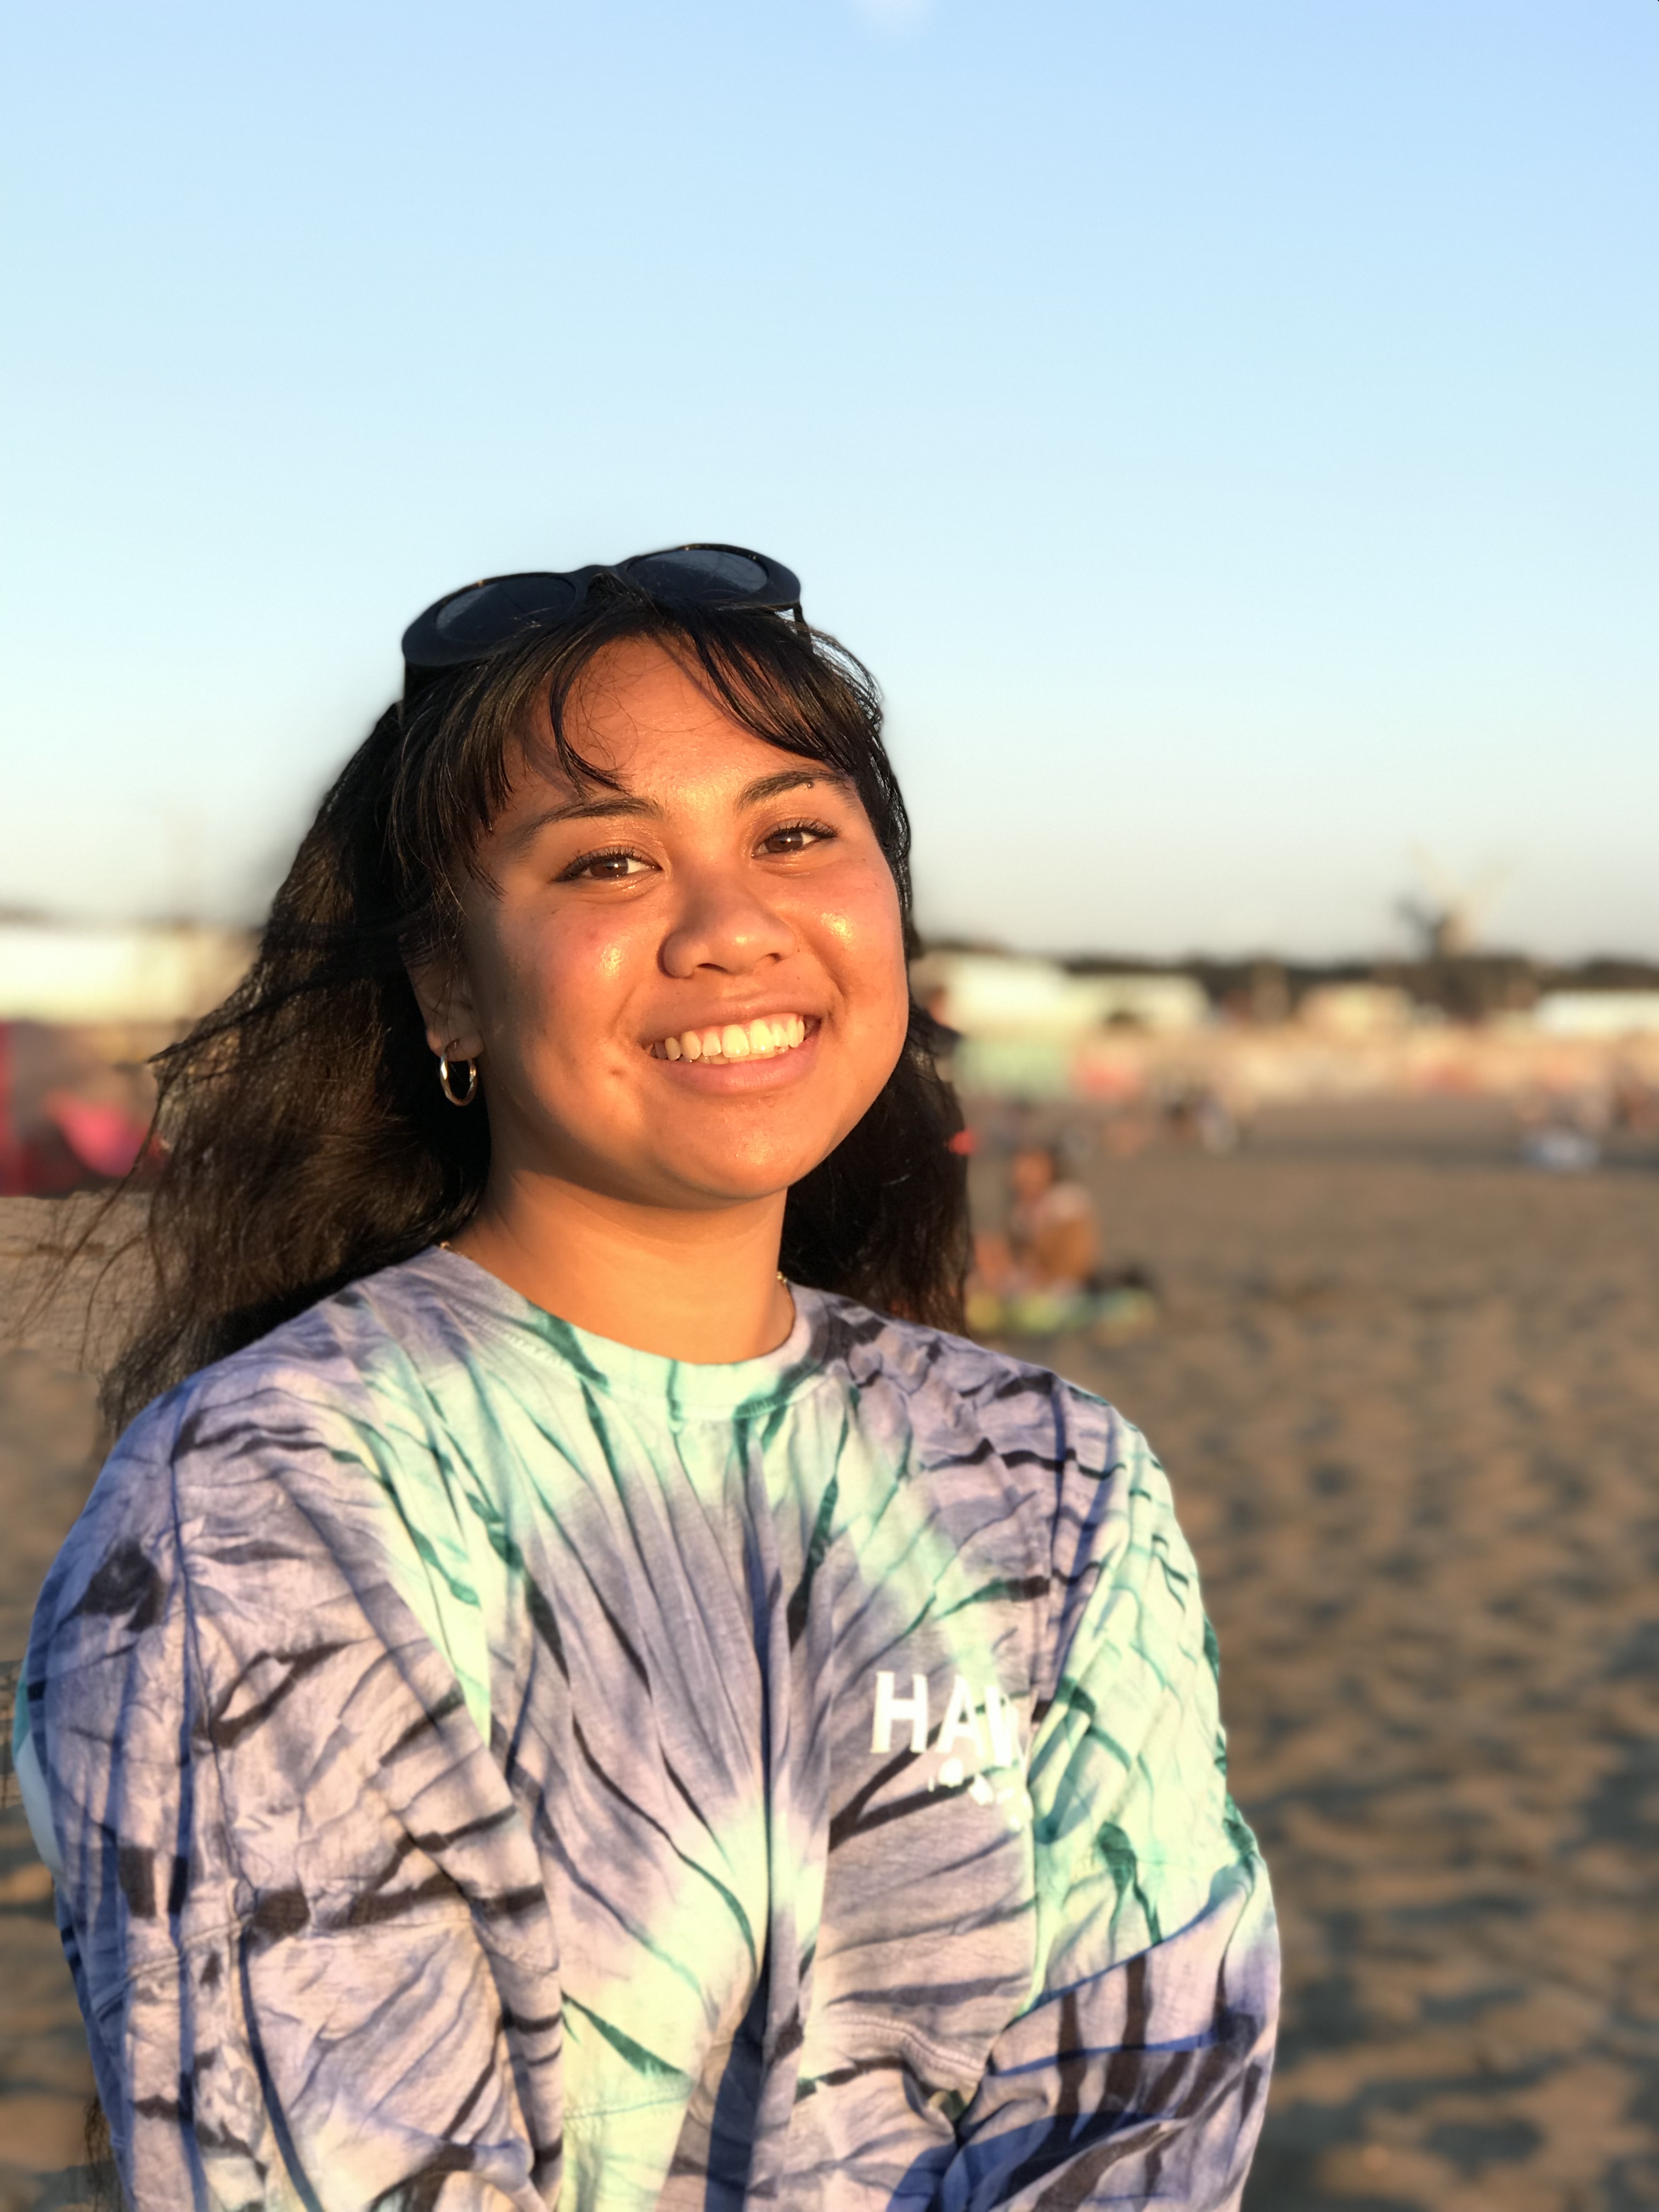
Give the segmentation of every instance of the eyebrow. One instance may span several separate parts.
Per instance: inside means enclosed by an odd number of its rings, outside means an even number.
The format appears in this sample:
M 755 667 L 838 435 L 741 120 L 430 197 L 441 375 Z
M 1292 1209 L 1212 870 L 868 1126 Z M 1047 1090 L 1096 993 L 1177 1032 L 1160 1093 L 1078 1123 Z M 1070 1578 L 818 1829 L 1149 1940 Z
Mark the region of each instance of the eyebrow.
M 746 808 L 792 790 L 826 783 L 842 793 L 851 793 L 854 788 L 851 778 L 825 763 L 816 763 L 811 768 L 781 771 L 751 782 L 739 796 L 738 808 Z
M 543 810 L 514 833 L 514 843 L 526 843 L 545 828 L 561 822 L 620 817 L 663 819 L 665 810 L 655 800 L 623 792 L 605 791 L 589 799 L 575 800 Z M 750 782 L 738 795 L 738 808 L 742 811 L 788 792 L 823 783 L 846 793 L 854 789 L 851 778 L 827 764 L 815 763 L 811 767 L 780 771 Z

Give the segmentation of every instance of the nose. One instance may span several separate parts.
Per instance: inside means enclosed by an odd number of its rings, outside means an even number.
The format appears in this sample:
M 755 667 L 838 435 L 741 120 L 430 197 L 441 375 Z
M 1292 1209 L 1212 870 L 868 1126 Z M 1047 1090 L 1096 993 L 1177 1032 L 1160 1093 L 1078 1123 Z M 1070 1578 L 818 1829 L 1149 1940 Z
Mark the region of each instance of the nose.
M 754 884 L 714 871 L 680 879 L 682 895 L 678 913 L 661 946 L 660 959 L 665 973 L 678 979 L 688 979 L 703 968 L 733 975 L 747 975 L 770 962 L 785 958 L 797 948 L 794 927 Z

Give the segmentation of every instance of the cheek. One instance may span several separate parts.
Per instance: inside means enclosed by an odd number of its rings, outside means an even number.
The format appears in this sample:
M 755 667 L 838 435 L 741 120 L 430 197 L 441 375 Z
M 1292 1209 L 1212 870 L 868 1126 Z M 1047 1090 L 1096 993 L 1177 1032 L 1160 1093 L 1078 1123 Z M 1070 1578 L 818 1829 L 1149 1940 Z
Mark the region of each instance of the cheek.
M 908 1025 L 909 992 L 901 916 L 896 888 L 884 864 L 857 900 L 849 900 L 836 914 L 826 917 L 827 933 L 842 969 L 843 991 L 856 1032 L 873 1055 L 886 1054 L 883 1079 L 901 1048 Z
M 521 1056 L 536 1042 L 554 1046 L 579 1043 L 607 1025 L 630 969 L 629 949 L 606 917 L 566 915 L 506 922 L 496 933 L 489 960 L 481 967 L 481 1009 L 486 1028 L 495 1033 L 498 1050 L 516 1051 Z

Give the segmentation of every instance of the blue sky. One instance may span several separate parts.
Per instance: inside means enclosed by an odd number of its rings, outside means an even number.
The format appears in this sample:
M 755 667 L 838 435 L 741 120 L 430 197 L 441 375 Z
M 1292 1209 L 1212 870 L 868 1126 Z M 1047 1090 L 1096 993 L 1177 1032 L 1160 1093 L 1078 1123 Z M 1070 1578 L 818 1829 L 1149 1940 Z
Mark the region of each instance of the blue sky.
M 469 0 L 15 2 L 3 64 L 5 309 L 0 902 L 113 914 L 257 906 L 327 776 L 396 685 L 400 629 L 431 596 L 478 573 L 609 557 L 692 536 L 759 544 L 799 570 L 811 612 L 865 655 L 888 691 L 893 750 L 915 815 L 923 926 L 1045 948 L 1341 951 L 1395 942 L 1416 842 L 1456 876 L 1504 871 L 1492 935 L 1559 955 L 1614 945 L 1658 955 L 1659 5 L 1642 0 Z

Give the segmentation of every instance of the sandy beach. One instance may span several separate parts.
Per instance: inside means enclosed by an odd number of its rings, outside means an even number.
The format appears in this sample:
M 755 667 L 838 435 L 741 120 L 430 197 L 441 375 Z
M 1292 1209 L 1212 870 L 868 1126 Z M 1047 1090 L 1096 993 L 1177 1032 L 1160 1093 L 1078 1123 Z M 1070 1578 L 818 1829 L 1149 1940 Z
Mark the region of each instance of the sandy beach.
M 1231 1156 L 1167 1147 L 1090 1165 L 1113 1265 L 1143 1264 L 1158 1280 L 1160 1315 L 1147 1334 L 1107 1347 L 1074 1337 L 1021 1348 L 1103 1391 L 1147 1431 L 1171 1473 L 1221 1640 L 1236 1795 L 1267 1849 L 1280 1904 L 1287 1973 L 1283 2049 L 1249 2212 L 1629 2212 L 1659 2204 L 1659 1744 L 1654 1692 L 1659 1666 L 1659 1159 L 1632 1145 L 1592 1172 L 1551 1176 L 1523 1166 L 1503 1109 L 1446 1102 L 1275 1110 Z M 41 2212 L 83 2202 L 78 2142 L 88 2075 L 48 1897 L 13 1799 L 0 1818 L 0 2212 Z M 91 1388 L 61 1330 L 41 1347 L 0 1352 L 0 1660 L 19 1656 L 33 1590 L 89 1480 L 99 1449 Z M 43 1216 L 0 1207 L 0 1264 L 23 1265 Z M 983 1158 L 975 1174 L 991 1192 L 999 1165 Z
M 1659 1759 L 1654 1692 L 1659 1645 L 1653 1589 L 1659 1510 L 1659 1174 L 1635 1161 L 1581 1177 L 1547 1177 L 1517 1166 L 1502 1117 L 1452 1107 L 1281 1115 L 1248 1153 L 1222 1161 L 1151 1154 L 1103 1176 L 1106 1224 L 1117 1255 L 1149 1262 L 1167 1291 L 1162 1328 L 1109 1353 L 1059 1346 L 1054 1363 L 1099 1387 L 1148 1431 L 1171 1471 L 1221 1641 L 1235 1790 L 1267 1850 L 1279 1900 L 1287 1972 L 1284 2041 L 1249 2212 L 1626 2212 L 1659 2203 Z

